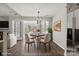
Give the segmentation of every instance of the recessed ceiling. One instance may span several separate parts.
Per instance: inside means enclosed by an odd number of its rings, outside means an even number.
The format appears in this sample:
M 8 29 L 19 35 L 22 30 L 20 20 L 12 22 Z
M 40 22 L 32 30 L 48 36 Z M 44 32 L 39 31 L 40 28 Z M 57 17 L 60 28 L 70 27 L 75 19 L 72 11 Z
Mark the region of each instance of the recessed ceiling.
M 8 3 L 7 5 L 14 10 L 19 14 L 22 16 L 33 17 L 33 16 L 37 16 L 38 15 L 37 12 L 39 9 L 40 13 L 39 15 L 43 17 L 45 16 L 50 17 L 54 16 L 57 12 L 59 12 L 64 4 L 65 3 Z

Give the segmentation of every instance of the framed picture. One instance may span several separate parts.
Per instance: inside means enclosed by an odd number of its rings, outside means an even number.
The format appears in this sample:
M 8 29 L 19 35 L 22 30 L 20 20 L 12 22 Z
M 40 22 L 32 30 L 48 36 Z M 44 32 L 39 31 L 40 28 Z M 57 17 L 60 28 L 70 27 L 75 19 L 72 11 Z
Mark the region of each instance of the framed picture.
M 54 31 L 61 32 L 61 20 L 57 20 L 54 24 Z

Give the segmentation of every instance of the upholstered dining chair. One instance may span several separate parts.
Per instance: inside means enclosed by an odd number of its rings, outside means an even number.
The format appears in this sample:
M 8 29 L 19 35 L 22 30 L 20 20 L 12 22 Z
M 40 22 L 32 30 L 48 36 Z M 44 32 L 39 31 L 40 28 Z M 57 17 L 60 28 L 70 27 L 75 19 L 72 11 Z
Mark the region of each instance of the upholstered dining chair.
M 50 37 L 50 33 L 46 33 L 48 34 L 45 34 L 45 36 L 41 37 L 40 43 L 44 44 L 45 50 L 46 52 L 47 50 L 46 46 L 48 43 L 49 47 L 50 50 L 50 39 L 51 41 Z
M 33 44 L 34 44 L 35 47 L 35 41 L 33 39 L 35 38 L 31 38 L 27 35 L 29 34 L 25 34 L 25 41 L 26 39 L 25 43 L 25 47 L 26 49 L 26 44 L 28 44 L 28 53 L 29 51 L 29 46 Z

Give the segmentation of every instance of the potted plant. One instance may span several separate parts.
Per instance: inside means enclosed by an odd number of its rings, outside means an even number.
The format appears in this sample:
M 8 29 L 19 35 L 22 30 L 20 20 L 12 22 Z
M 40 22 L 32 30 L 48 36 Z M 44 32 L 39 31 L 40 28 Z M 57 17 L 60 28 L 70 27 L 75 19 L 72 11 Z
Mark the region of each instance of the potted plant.
M 48 33 L 50 33 L 51 40 L 52 42 L 52 28 L 48 27 Z

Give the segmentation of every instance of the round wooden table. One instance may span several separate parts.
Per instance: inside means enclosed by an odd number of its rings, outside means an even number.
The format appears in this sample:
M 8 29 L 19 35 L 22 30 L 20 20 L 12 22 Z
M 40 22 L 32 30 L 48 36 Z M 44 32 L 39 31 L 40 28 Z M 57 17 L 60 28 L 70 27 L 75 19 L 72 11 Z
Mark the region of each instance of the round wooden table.
M 41 33 L 37 33 L 35 34 L 30 34 L 30 35 L 35 37 L 35 44 L 37 45 L 37 49 L 38 48 L 41 37 L 42 36 L 46 35 Z

